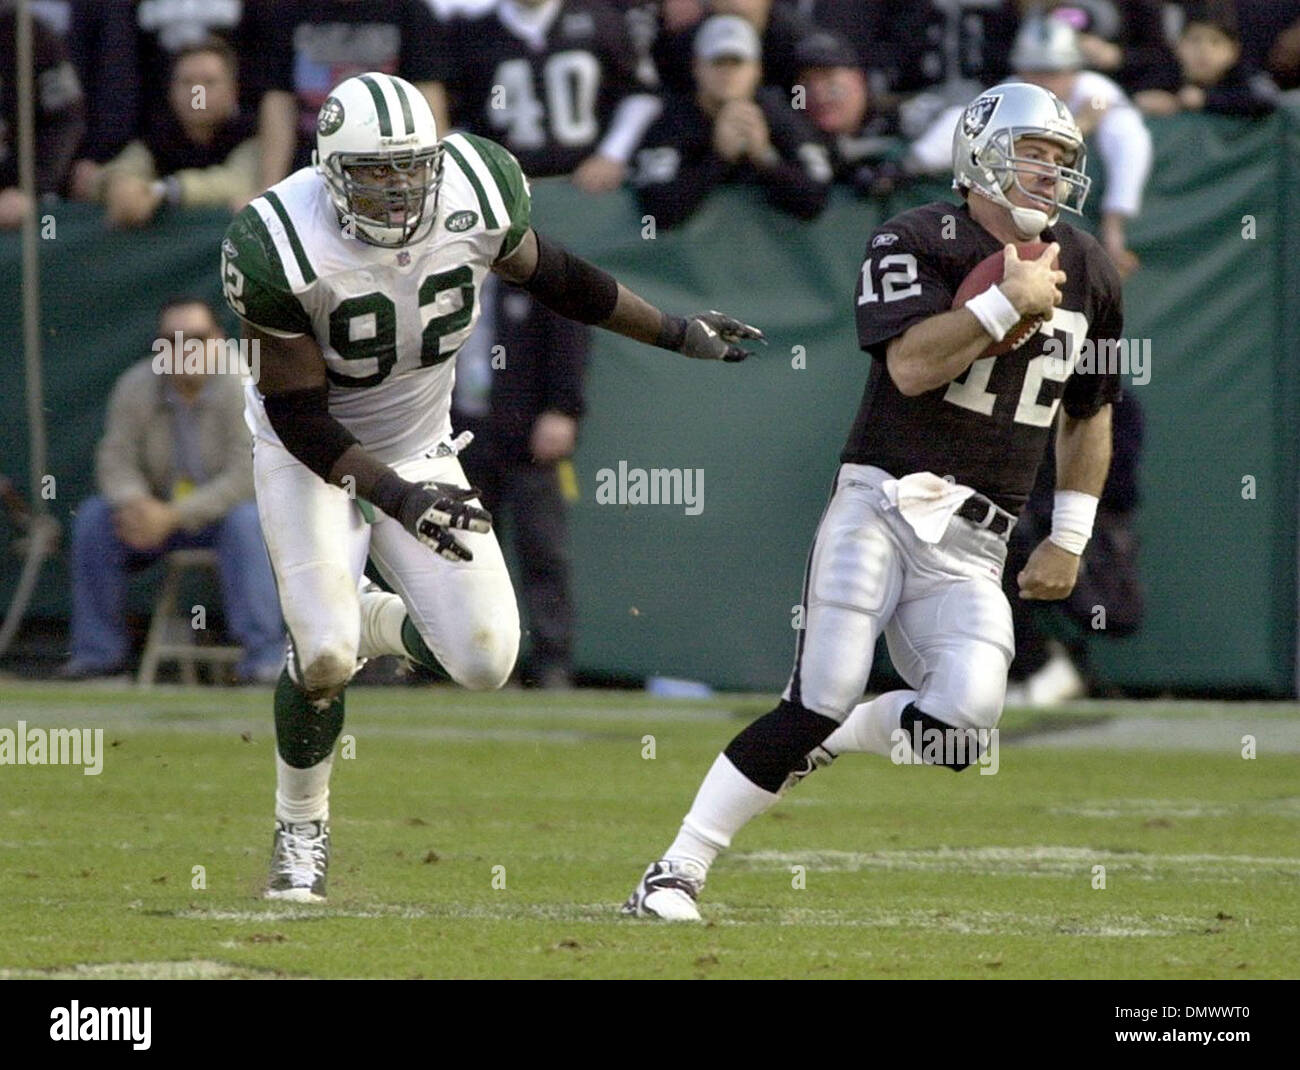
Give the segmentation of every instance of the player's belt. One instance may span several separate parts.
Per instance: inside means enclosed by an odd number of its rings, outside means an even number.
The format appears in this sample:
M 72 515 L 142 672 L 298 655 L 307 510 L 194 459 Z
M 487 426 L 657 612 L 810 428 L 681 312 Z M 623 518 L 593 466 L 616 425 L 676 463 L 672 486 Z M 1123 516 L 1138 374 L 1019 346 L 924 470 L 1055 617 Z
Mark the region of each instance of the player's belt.
M 980 528 L 985 528 L 995 535 L 1001 536 L 1007 533 L 1014 526 L 1015 520 L 1011 515 L 997 506 L 987 498 L 977 493 L 971 496 L 961 505 L 956 514 Z

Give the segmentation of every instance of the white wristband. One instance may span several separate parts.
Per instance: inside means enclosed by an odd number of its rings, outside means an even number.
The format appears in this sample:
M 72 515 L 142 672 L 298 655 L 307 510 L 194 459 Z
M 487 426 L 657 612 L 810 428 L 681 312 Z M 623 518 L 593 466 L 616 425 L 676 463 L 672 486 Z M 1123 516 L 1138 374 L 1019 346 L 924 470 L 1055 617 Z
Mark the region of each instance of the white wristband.
M 1081 555 L 1092 533 L 1099 501 L 1098 497 L 1082 492 L 1058 489 L 1055 493 L 1050 542 L 1075 555 Z
M 1007 298 L 997 285 L 993 285 L 977 296 L 967 301 L 964 307 L 974 314 L 986 332 L 997 342 L 1002 341 L 1005 336 L 1022 319 L 1021 315 Z

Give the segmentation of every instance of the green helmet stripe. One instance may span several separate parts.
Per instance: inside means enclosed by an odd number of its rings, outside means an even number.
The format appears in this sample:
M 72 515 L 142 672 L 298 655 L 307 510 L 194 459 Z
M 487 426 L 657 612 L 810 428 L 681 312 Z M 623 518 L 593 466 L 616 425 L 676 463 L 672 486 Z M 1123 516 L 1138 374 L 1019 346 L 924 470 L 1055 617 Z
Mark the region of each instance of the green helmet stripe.
M 400 102 L 403 120 L 405 127 L 405 134 L 410 135 L 415 134 L 415 125 L 411 106 L 403 84 L 395 79 L 390 79 L 390 83 Z
M 375 80 L 368 75 L 363 75 L 359 78 L 369 91 L 375 104 L 378 116 L 380 136 L 391 137 L 393 133 L 389 110 L 382 89 Z
M 305 283 L 310 284 L 316 280 L 316 275 L 308 259 L 287 211 L 276 192 L 268 190 L 264 195 L 265 199 L 272 207 L 285 229 L 290 245 Z
M 496 229 L 498 225 L 495 214 L 492 210 L 488 197 L 476 174 L 464 157 L 448 139 L 442 142 L 446 152 L 451 155 L 460 169 L 469 180 L 476 194 L 486 225 L 488 229 Z

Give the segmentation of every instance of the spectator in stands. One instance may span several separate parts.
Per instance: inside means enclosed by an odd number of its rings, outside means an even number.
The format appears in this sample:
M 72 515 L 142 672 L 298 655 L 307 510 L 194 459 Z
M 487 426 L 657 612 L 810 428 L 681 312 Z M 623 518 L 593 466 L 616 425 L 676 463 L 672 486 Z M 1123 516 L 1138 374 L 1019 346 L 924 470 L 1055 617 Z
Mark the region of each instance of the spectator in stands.
M 456 125 L 501 143 L 516 156 L 529 177 L 571 175 L 575 184 L 590 194 L 619 188 L 626 176 L 629 161 L 661 108 L 652 86 L 639 81 L 639 61 L 624 14 L 604 0 L 503 0 L 480 18 L 460 20 L 447 26 L 446 46 L 452 57 L 447 92 Z
M 1016 0 L 893 0 L 876 0 L 880 39 L 874 43 L 872 63 L 890 92 L 907 98 L 900 107 L 900 122 L 904 135 L 912 139 L 921 135 L 945 109 L 968 103 L 984 87 L 1004 80 L 1009 72 L 1008 57 L 1020 19 Z
M 77 71 L 85 99 L 87 127 L 73 167 L 68 186 L 70 197 L 80 200 L 96 199 L 100 167 L 123 150 L 136 135 L 139 126 L 140 86 L 135 19 L 131 0 L 69 0 L 65 44 Z
M 475 332 L 459 352 L 451 418 L 457 431 L 471 430 L 476 439 L 460 459 L 470 483 L 481 489 L 484 506 L 494 515 L 494 529 L 514 544 L 530 647 L 521 675 L 526 685 L 548 688 L 571 687 L 574 619 L 566 497 L 577 497 L 570 457 L 575 449 L 579 422 L 584 410 L 583 383 L 585 361 L 590 346 L 589 331 L 579 323 L 551 314 L 524 291 L 490 276 L 482 294 L 483 313 Z
M 1258 117 L 1269 114 L 1276 105 L 1280 92 L 1270 77 L 1243 61 L 1233 10 L 1229 5 L 1219 2 L 1185 6 L 1186 18 L 1177 46 L 1184 84 L 1174 93 L 1154 89 L 1141 94 L 1136 98 L 1143 110 L 1152 115 L 1166 115 L 1181 111 L 1201 111 L 1246 117 Z
M 761 79 L 760 42 L 754 26 L 741 17 L 730 15 L 712 17 L 702 25 L 694 41 L 696 88 L 695 98 L 670 98 L 659 121 L 651 128 L 638 155 L 634 180 L 642 210 L 652 215 L 659 227 L 674 227 L 696 210 L 713 188 L 724 183 L 751 183 L 760 187 L 771 204 L 799 218 L 812 219 L 824 208 L 832 175 L 825 149 L 802 113 L 793 109 L 785 91 L 774 87 L 758 90 Z
M 805 92 L 807 117 L 822 136 L 836 182 L 850 185 L 861 194 L 886 195 L 892 191 L 903 176 L 901 161 L 906 144 L 898 133 L 896 113 L 875 108 L 864 64 L 858 52 L 844 40 L 829 32 L 817 32 L 800 43 L 796 53 L 799 71 L 799 84 Z
M 84 103 L 77 75 L 59 36 L 41 21 L 33 19 L 35 149 L 34 158 L 36 197 L 55 197 L 63 187 L 85 128 Z M 0 9 L 0 230 L 19 228 L 33 207 L 26 193 L 20 188 L 18 149 L 18 100 L 12 72 L 16 69 L 16 13 L 11 6 Z
M 237 212 L 259 191 L 259 155 L 253 122 L 238 111 L 237 60 L 229 45 L 217 37 L 188 47 L 177 54 L 169 90 L 170 109 L 165 118 L 131 144 L 104 168 L 98 188 L 110 221 L 118 226 L 139 226 L 148 223 L 162 206 L 221 206 Z
M 1058 0 L 1050 5 L 1053 15 L 1071 25 L 1079 34 L 1079 45 L 1086 66 L 1113 79 L 1130 95 L 1149 89 L 1176 89 L 1179 83 L 1178 65 L 1166 34 L 1164 4 L 1159 0 Z M 1022 8 L 1027 8 L 1034 0 L 1022 0 Z
M 134 0 L 134 10 L 142 123 L 139 132 L 143 134 L 167 118 L 169 107 L 168 87 L 176 58 L 182 50 L 215 37 L 225 40 L 242 58 L 249 40 L 243 32 L 242 19 L 249 4 L 244 0 Z M 256 100 L 251 93 L 241 100 L 241 110 L 250 115 L 255 113 Z M 93 5 L 102 0 L 87 0 Z
M 1130 388 L 1113 407 L 1113 456 L 1101 497 L 1092 536 L 1084 552 L 1077 585 L 1063 602 L 1031 602 L 1019 597 L 1017 578 L 1034 547 L 1051 532 L 1056 474 L 1054 443 L 1051 438 L 1034 486 L 1010 538 L 1003 576 L 1004 590 L 1012 608 L 1015 652 L 1006 697 L 1007 705 L 1050 706 L 1095 690 L 1088 659 L 1088 637 L 1120 638 L 1134 634 L 1141 625 L 1145 607 L 1138 557 L 1139 543 L 1136 528 L 1144 430 L 1143 412 Z
M 1138 268 L 1138 258 L 1127 248 L 1126 223 L 1138 214 L 1153 160 L 1152 140 L 1140 114 L 1116 83 L 1094 71 L 1081 70 L 1084 61 L 1075 30 L 1060 18 L 1034 15 L 1023 23 L 1010 58 L 1018 77 L 1053 91 L 1070 109 L 1081 128 L 1097 147 L 1105 177 L 1101 227 L 1098 237 L 1123 278 Z M 912 144 L 906 164 L 908 169 L 926 173 L 946 172 L 951 165 L 952 135 L 963 109 L 955 107 L 944 112 L 925 135 Z
M 664 90 L 689 94 L 695 89 L 691 58 L 694 54 L 693 41 L 703 22 L 709 15 L 735 15 L 748 20 L 760 34 L 763 83 L 790 90 L 797 79 L 795 51 L 800 41 L 817 30 L 816 25 L 792 7 L 773 4 L 773 0 L 665 0 L 659 35 L 652 51 Z
M 855 51 L 863 68 L 871 70 L 875 56 L 875 46 L 882 36 L 882 5 L 880 0 L 776 0 L 776 8 L 786 7 L 794 10 L 821 30 L 829 31 L 839 37 Z
M 1300 88 L 1300 19 L 1281 32 L 1272 45 L 1267 57 L 1267 70 L 1281 90 L 1288 91 Z
M 1127 247 L 1127 223 L 1139 214 L 1145 184 L 1151 172 L 1154 151 L 1150 135 L 1138 111 L 1118 84 L 1096 71 L 1081 69 L 1086 61 L 1077 31 L 1054 14 L 1050 17 L 1032 16 L 1022 24 L 1010 60 L 1017 77 L 1053 91 L 1069 108 L 1085 135 L 1092 138 L 1100 157 L 1105 178 L 1098 237 L 1123 279 L 1138 268 L 1138 259 Z
M 82 502 L 75 514 L 72 540 L 73 600 L 71 657 L 59 675 L 76 679 L 119 674 L 126 666 L 125 600 L 128 574 L 143 568 L 174 548 L 215 547 L 219 555 L 224 610 L 231 632 L 245 650 L 235 674 L 243 682 L 274 682 L 283 662 L 284 633 L 275 588 L 253 498 L 251 443 L 243 418 L 243 390 L 239 376 L 231 374 L 170 374 L 159 358 L 196 339 L 205 345 L 224 337 L 211 307 L 200 299 L 179 299 L 163 305 L 153 357 L 143 359 L 120 376 L 109 402 L 105 431 L 97 452 L 98 495 Z
M 417 85 L 429 100 L 439 131 L 448 130 L 447 104 L 443 89 L 448 63 L 442 47 L 447 33 L 424 0 L 246 0 L 242 31 L 247 44 L 245 78 L 253 81 L 260 100 L 258 126 L 262 155 L 261 188 L 271 186 L 293 171 L 309 165 L 315 144 L 317 115 L 331 88 L 348 78 L 371 70 L 398 75 Z
M 1287 68 L 1276 65 L 1284 58 L 1282 52 L 1275 55 L 1274 50 L 1281 44 L 1286 50 L 1285 38 L 1300 38 L 1300 0 L 1236 0 L 1235 9 L 1237 27 L 1240 39 L 1242 61 L 1252 68 L 1265 70 L 1285 89 L 1295 88 L 1295 83 L 1283 85 Z M 1300 40 L 1293 47 L 1300 53 Z

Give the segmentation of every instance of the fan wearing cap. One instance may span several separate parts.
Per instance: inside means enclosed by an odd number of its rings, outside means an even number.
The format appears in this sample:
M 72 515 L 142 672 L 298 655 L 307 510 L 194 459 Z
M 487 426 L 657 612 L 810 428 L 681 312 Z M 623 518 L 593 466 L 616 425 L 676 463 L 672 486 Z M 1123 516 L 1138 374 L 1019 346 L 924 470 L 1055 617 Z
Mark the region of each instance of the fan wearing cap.
M 850 185 L 863 194 L 885 195 L 892 191 L 903 175 L 901 160 L 905 145 L 899 134 L 896 110 L 879 108 L 870 88 L 865 67 L 858 53 L 842 37 L 822 30 L 802 41 L 796 51 L 800 87 L 804 89 L 807 115 L 826 147 L 835 181 Z
M 800 42 L 820 29 L 813 20 L 789 3 L 770 0 L 662 0 L 658 22 L 658 30 L 651 53 L 665 91 L 689 94 L 693 88 L 692 60 L 695 53 L 694 41 L 709 16 L 731 15 L 743 18 L 754 27 L 759 37 L 763 65 L 762 84 L 790 90 L 797 80 L 795 53 Z
M 781 89 L 758 90 L 763 72 L 758 34 L 749 22 L 737 16 L 715 16 L 701 25 L 694 44 L 695 95 L 670 97 L 665 103 L 663 114 L 648 132 L 637 155 L 633 180 L 643 211 L 653 216 L 659 226 L 672 227 L 692 215 L 714 187 L 739 182 L 759 186 L 770 204 L 801 219 L 812 219 L 824 208 L 832 175 L 825 149 L 804 116 L 792 108 Z
M 1123 278 L 1137 269 L 1138 259 L 1127 246 L 1127 225 L 1140 211 L 1144 189 L 1153 164 L 1152 140 L 1140 113 L 1117 83 L 1096 71 L 1086 70 L 1078 33 L 1063 17 L 1032 15 L 1023 21 L 1009 59 L 1018 79 L 1050 91 L 1067 105 L 1083 133 L 1094 140 L 1106 176 L 1098 238 Z M 947 109 L 911 147 L 908 166 L 924 172 L 941 172 L 951 166 L 952 133 L 962 114 L 959 108 Z
M 1123 278 L 1138 267 L 1137 257 L 1127 248 L 1126 226 L 1140 211 L 1145 184 L 1151 172 L 1154 152 L 1151 137 L 1138 110 L 1116 82 L 1096 71 L 1083 69 L 1086 61 L 1078 32 L 1062 18 L 1033 16 L 1023 22 L 1011 55 L 1012 68 L 1020 79 L 1053 92 L 1066 103 L 1085 135 L 1094 137 L 1105 175 L 1105 188 L 1101 203 L 1102 221 L 1098 237 Z

